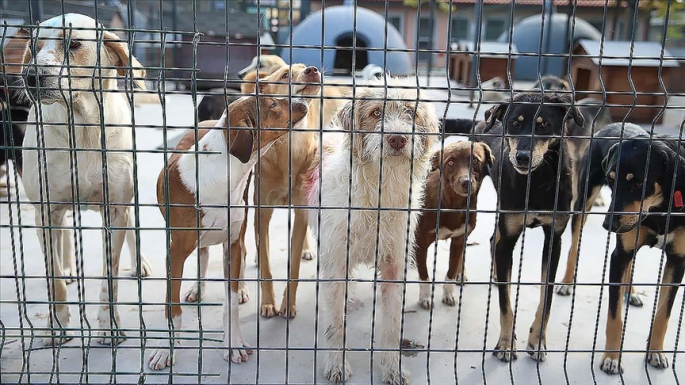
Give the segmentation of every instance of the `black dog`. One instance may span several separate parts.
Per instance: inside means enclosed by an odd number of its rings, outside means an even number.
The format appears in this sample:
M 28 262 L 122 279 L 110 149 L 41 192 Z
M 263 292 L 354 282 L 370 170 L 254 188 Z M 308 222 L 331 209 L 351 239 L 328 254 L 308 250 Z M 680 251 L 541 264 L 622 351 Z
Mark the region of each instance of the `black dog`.
M 477 133 L 489 133 L 496 136 L 477 135 L 491 147 L 495 159 L 490 175 L 498 192 L 498 210 L 502 210 L 499 216 L 495 233 L 491 241 L 499 293 L 500 319 L 501 331 L 494 355 L 504 362 L 517 358 L 509 287 L 514 247 L 524 227 L 533 228 L 541 226 L 546 237 L 542 257 L 542 275 L 544 283 L 541 288 L 541 299 L 535 319 L 530 330 L 527 349 L 532 358 L 542 362 L 546 356 L 546 330 L 553 293 L 553 285 L 561 250 L 561 236 L 567 225 L 572 198 L 570 157 L 565 143 L 561 138 L 564 132 L 567 120 L 572 118 L 577 125 L 584 125 L 583 115 L 575 108 L 571 107 L 572 100 L 570 96 L 546 92 L 543 99 L 542 93 L 537 91 L 517 94 L 512 101 L 500 104 L 490 109 L 486 114 L 486 121 L 476 128 Z
M 222 94 L 209 94 L 204 96 L 197 108 L 199 122 L 207 120 L 216 120 L 221 118 L 228 105 L 240 98 L 242 95 L 228 89 L 225 95 L 222 89 Z
M 28 101 L 18 97 L 18 89 L 10 88 L 6 88 L 5 85 L 11 86 L 17 82 L 13 76 L 9 75 L 4 79 L 0 79 L 0 119 L 2 126 L 2 131 L 0 134 L 0 178 L 2 178 L 10 159 L 20 176 L 22 172 L 22 153 L 21 148 L 24 136 L 24 123 L 27 121 L 30 108 L 30 104 Z
M 606 215 L 603 226 L 616 234 L 616 246 L 611 255 L 609 278 L 609 303 L 606 330 L 606 352 L 602 358 L 601 369 L 607 373 L 616 374 L 623 371 L 619 358 L 622 329 L 622 288 L 618 283 L 626 283 L 635 253 L 643 246 L 658 247 L 665 251 L 666 259 L 656 312 L 647 349 L 646 362 L 657 368 L 667 368 L 669 364 L 663 349 L 668 322 L 679 285 L 685 272 L 685 216 L 667 214 L 682 213 L 685 208 L 684 200 L 685 184 L 685 147 L 678 144 L 676 138 L 651 138 L 647 135 L 640 135 L 611 146 L 602 164 L 607 182 L 612 190 L 611 211 Z
M 579 244 L 582 229 L 587 219 L 587 215 L 582 214 L 590 211 L 592 205 L 600 194 L 601 188 L 607 184 L 604 171 L 602 167 L 602 161 L 608 153 L 610 148 L 622 138 L 630 138 L 645 135 L 649 133 L 637 125 L 629 123 L 613 123 L 596 132 L 588 149 L 577 163 L 579 168 L 574 171 L 574 197 L 578 197 L 573 203 L 573 210 L 576 214 L 572 215 L 572 244 L 568 255 L 566 271 L 561 283 L 557 288 L 557 293 L 561 295 L 570 295 L 572 292 L 579 251 Z M 639 307 L 643 305 L 642 300 L 635 294 L 631 293 L 629 304 Z M 655 135 L 660 138 L 664 135 Z

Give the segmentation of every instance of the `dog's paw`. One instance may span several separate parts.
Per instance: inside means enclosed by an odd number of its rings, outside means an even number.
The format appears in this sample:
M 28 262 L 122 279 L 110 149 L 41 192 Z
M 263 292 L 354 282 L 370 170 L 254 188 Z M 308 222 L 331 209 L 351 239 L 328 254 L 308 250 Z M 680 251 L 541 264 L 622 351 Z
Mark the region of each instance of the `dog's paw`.
M 62 275 L 63 279 L 66 283 L 68 285 L 76 281 L 75 272 L 75 270 L 71 267 L 63 267 L 62 271 Z
M 500 338 L 500 339 L 493 352 L 493 355 L 498 359 L 504 362 L 509 362 L 517 359 L 516 341 L 515 337 L 512 345 L 511 340 L 505 339 Z
M 297 313 L 296 305 L 294 304 L 288 305 L 288 301 L 284 300 L 279 311 L 279 316 L 280 314 L 283 318 L 290 319 L 295 318 L 295 317 Z
M 246 283 L 245 282 L 241 282 L 239 286 L 238 295 L 238 303 L 241 304 L 247 303 L 249 300 L 249 291 Z
M 267 318 L 271 318 L 277 315 L 278 313 L 274 304 L 262 304 L 260 308 L 260 315 L 263 317 Z
M 426 298 L 420 298 L 419 301 L 419 306 L 424 309 L 426 310 L 430 310 L 432 306 L 432 302 L 430 298 L 430 297 Z
M 409 384 L 409 374 L 404 371 L 393 370 L 389 370 L 382 374 L 382 381 L 389 384 L 394 385 L 405 385 Z
M 58 346 L 67 342 L 73 339 L 73 335 L 71 331 L 55 329 L 43 334 L 45 335 L 42 340 L 44 346 Z
M 461 284 L 465 284 L 468 280 L 467 276 L 466 276 L 465 272 L 463 273 L 459 273 L 456 278 L 455 280 L 456 284 L 460 285 Z
M 444 293 L 442 300 L 442 304 L 443 303 L 448 306 L 455 306 L 457 302 L 455 296 L 454 297 L 453 293 Z
M 340 383 L 347 382 L 352 374 L 349 368 L 349 364 L 346 362 L 344 368 L 342 363 L 328 364 L 324 373 L 327 380 L 333 383 L 339 384 Z
M 200 292 L 204 293 L 205 291 L 204 286 L 200 289 L 198 285 L 194 285 L 189 289 L 187 290 L 183 297 L 184 301 L 189 303 L 193 303 L 200 302 L 201 300 L 200 296 Z
M 313 251 L 309 250 L 303 250 L 301 256 L 302 259 L 308 261 L 309 261 L 313 260 L 315 255 Z
M 563 284 L 559 285 L 557 285 L 555 291 L 558 295 L 564 296 L 568 296 L 572 294 L 573 292 L 573 285 Z
M 647 362 L 653 367 L 661 369 L 665 369 L 669 367 L 669 362 L 665 354 L 661 352 L 648 352 L 646 358 Z
M 601 370 L 608 374 L 616 374 L 623 373 L 624 370 L 623 365 L 618 359 L 617 353 L 613 353 L 616 355 L 609 355 L 605 354 L 601 362 L 600 366 Z
M 237 348 L 232 348 L 223 353 L 223 358 L 228 361 L 238 364 L 248 361 L 249 355 L 253 355 L 253 350 L 248 347 L 248 346 L 244 345 Z
M 148 367 L 152 370 L 161 370 L 167 367 L 171 367 L 174 363 L 174 356 L 171 356 L 170 349 L 166 348 L 159 348 L 153 350 L 148 357 Z
M 631 293 L 629 296 L 628 301 L 629 305 L 635 307 L 643 307 L 643 302 L 641 298 L 635 293 Z
M 547 354 L 546 351 L 546 344 L 544 343 L 540 346 L 538 346 L 538 343 L 529 342 L 527 346 L 527 352 L 530 357 L 534 360 L 540 362 L 545 362 Z
M 108 330 L 106 331 L 98 331 L 96 335 L 97 336 L 96 340 L 99 344 L 111 346 L 115 346 L 121 343 L 126 340 L 126 336 L 124 332 L 119 330 Z
M 137 267 L 131 269 L 131 275 L 134 277 L 138 277 L 138 276 L 142 278 L 151 276 L 152 270 L 151 266 L 148 260 L 141 254 L 140 268 L 140 272 Z

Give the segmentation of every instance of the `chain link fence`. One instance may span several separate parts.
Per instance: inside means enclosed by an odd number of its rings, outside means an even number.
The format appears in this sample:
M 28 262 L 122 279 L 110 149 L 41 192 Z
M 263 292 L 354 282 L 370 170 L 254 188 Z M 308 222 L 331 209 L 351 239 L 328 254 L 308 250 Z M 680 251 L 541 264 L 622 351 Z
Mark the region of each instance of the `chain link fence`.
M 408 383 L 529 383 L 550 384 L 679 383 L 683 297 L 678 290 L 685 270 L 682 129 L 685 105 L 682 83 L 685 7 L 680 0 L 443 1 L 439 0 L 0 0 L 3 128 L 0 155 L 0 383 Z

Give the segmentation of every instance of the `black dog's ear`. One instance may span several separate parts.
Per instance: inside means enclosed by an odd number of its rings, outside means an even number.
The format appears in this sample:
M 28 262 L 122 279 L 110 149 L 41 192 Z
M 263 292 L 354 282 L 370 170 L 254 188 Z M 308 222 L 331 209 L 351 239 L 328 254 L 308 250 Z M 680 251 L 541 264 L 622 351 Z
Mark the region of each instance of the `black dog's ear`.
M 554 103 L 560 103 L 565 105 L 562 107 L 567 115 L 566 119 L 572 118 L 577 126 L 583 127 L 585 123 L 585 119 L 580 110 L 577 106 L 573 105 L 573 98 L 568 94 L 561 94 L 555 93 L 550 96 L 550 101 Z
M 485 125 L 483 129 L 483 133 L 486 133 L 493 128 L 497 120 L 501 121 L 508 108 L 509 103 L 501 103 L 495 106 L 494 106 L 485 112 Z
M 602 168 L 604 171 L 606 173 L 610 167 L 615 161 L 613 158 L 614 158 L 618 149 L 619 143 L 615 143 L 617 144 L 612 145 L 607 153 L 606 157 L 602 160 Z

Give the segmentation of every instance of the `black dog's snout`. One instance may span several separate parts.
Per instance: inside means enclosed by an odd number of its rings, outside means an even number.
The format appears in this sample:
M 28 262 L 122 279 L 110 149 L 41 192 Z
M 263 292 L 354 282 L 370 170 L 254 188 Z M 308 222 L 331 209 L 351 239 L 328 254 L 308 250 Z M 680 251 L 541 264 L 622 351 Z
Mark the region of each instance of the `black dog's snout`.
M 530 151 L 517 151 L 516 155 L 516 159 L 517 163 L 521 166 L 526 166 L 529 164 L 530 160 Z
M 610 215 L 606 215 L 602 225 L 604 229 L 608 231 L 615 232 L 619 227 L 619 218 L 616 216 L 613 217 L 613 221 Z

